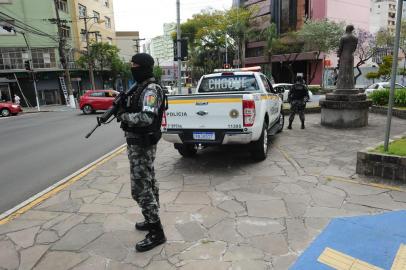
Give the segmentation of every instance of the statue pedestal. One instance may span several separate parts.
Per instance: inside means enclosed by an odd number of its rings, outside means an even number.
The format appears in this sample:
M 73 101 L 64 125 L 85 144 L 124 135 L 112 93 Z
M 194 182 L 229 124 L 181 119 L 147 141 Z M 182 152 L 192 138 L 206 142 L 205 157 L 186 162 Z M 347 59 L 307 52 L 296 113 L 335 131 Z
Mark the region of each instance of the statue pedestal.
M 326 99 L 319 102 L 321 109 L 321 125 L 336 128 L 353 128 L 364 127 L 368 125 L 368 112 L 369 108 L 372 104 L 372 102 L 367 100 L 366 95 L 358 92 L 360 91 L 353 89 L 339 89 L 330 94 L 326 94 Z

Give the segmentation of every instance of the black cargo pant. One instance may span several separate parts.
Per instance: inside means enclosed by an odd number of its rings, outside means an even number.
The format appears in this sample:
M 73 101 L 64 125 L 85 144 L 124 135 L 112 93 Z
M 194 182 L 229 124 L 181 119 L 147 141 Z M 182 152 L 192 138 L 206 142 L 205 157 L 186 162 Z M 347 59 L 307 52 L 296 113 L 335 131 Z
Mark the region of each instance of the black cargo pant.
M 298 114 L 301 121 L 302 125 L 304 125 L 305 119 L 305 114 L 306 102 L 302 99 L 298 100 L 293 100 L 290 102 L 291 108 L 290 107 L 291 113 L 289 119 L 289 124 L 291 125 L 295 117 L 295 114 Z

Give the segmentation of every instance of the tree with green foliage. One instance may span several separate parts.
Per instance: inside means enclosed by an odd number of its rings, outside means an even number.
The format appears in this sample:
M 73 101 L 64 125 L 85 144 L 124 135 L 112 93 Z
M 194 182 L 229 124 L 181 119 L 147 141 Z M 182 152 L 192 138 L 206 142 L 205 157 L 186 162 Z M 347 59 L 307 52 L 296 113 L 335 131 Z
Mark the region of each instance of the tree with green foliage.
M 188 39 L 188 45 L 189 53 L 188 66 L 191 67 L 192 79 L 195 82 L 201 75 L 212 72 L 215 68 L 221 68 L 225 62 L 225 48 L 227 43 L 227 53 L 230 64 L 234 58 L 239 58 L 244 66 L 245 52 L 245 46 L 247 41 L 251 36 L 252 31 L 250 29 L 251 25 L 249 20 L 254 9 L 251 8 L 247 9 L 233 8 L 227 11 L 221 11 L 209 9 L 194 15 L 184 23 L 181 24 L 182 38 Z M 176 33 L 172 34 L 173 40 L 176 40 Z
M 91 43 L 89 46 L 89 53 L 81 56 L 77 61 L 78 66 L 86 70 L 90 62 L 93 66 L 95 71 L 101 72 L 103 83 L 111 77 L 114 85 L 117 78 L 119 76 L 124 79 L 131 79 L 131 74 L 130 67 L 129 63 L 125 63 L 118 57 L 119 49 L 115 46 L 108 43 L 96 42 L 98 43 Z
M 159 84 L 161 82 L 161 80 L 163 73 L 163 69 L 158 65 L 156 65 L 155 67 L 154 65 L 153 72 L 154 77 Z
M 344 34 L 344 24 L 331 21 L 327 20 L 309 20 L 305 22 L 302 28 L 298 33 L 301 39 L 304 43 L 304 52 L 314 52 L 314 57 L 315 67 L 313 72 L 311 76 L 308 81 L 309 84 L 314 80 L 320 60 L 321 53 L 328 54 L 338 49 L 340 37 Z
M 373 80 L 373 83 L 375 83 L 375 80 L 380 78 L 380 76 L 378 72 L 370 72 L 366 74 L 365 77 L 370 80 Z
M 246 43 L 251 39 L 257 36 L 257 29 L 255 29 L 256 25 L 251 18 L 256 11 L 256 7 L 252 7 L 248 8 L 233 8 L 225 13 L 224 23 L 226 26 L 226 31 L 231 40 L 230 44 L 235 47 L 233 48 L 236 52 L 237 58 L 241 61 L 241 65 L 244 66 L 245 64 L 245 53 Z
M 379 64 L 379 68 L 377 72 L 371 72 L 367 73 L 366 77 L 369 79 L 376 79 L 380 78 L 384 81 L 388 81 L 391 77 L 392 67 L 393 60 L 393 56 L 392 55 L 384 56 L 381 64 Z

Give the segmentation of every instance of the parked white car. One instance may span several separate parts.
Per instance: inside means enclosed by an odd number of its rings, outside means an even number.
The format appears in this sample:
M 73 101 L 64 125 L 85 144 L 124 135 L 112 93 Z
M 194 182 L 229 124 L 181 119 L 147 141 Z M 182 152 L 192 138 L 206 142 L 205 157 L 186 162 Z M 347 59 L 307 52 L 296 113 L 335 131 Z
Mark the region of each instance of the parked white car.
M 166 91 L 168 95 L 170 95 L 174 94 L 176 90 L 173 88 L 171 87 L 173 86 L 164 86 L 164 90 Z
M 249 150 L 255 160 L 263 160 L 267 158 L 268 142 L 268 137 L 282 131 L 284 123 L 281 98 L 273 88 L 269 79 L 263 74 L 253 68 L 245 68 L 238 70 L 225 70 L 202 76 L 194 94 L 186 95 L 173 95 L 168 97 L 169 108 L 164 116 L 162 124 L 163 139 L 174 144 L 175 147 L 182 156 L 189 157 L 194 156 L 199 148 L 210 146 L 232 144 L 243 145 L 249 145 Z
M 294 84 L 280 83 L 278 84 L 274 84 L 273 86 L 276 92 L 283 94 L 283 102 L 287 102 L 288 100 L 289 91 L 290 91 L 293 85 Z M 313 94 L 310 90 L 308 91 L 309 95 L 309 101 L 312 101 L 313 97 Z
M 390 82 L 378 82 L 380 83 L 375 83 L 371 85 L 366 88 L 364 93 L 368 96 L 375 91 L 379 90 L 388 89 L 390 88 Z M 400 84 L 396 83 L 395 86 L 395 88 L 406 88 L 406 87 Z

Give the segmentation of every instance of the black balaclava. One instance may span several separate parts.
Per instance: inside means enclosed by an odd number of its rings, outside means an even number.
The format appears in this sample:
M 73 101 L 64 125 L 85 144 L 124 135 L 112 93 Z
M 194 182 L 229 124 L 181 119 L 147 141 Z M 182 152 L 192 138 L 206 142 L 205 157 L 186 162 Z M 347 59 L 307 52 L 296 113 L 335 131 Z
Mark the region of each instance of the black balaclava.
M 148 79 L 153 77 L 153 72 L 154 60 L 149 54 L 145 53 L 138 53 L 133 56 L 131 62 L 135 63 L 139 65 L 139 67 L 132 67 L 131 69 L 132 75 L 135 81 L 139 83 L 140 83 Z

